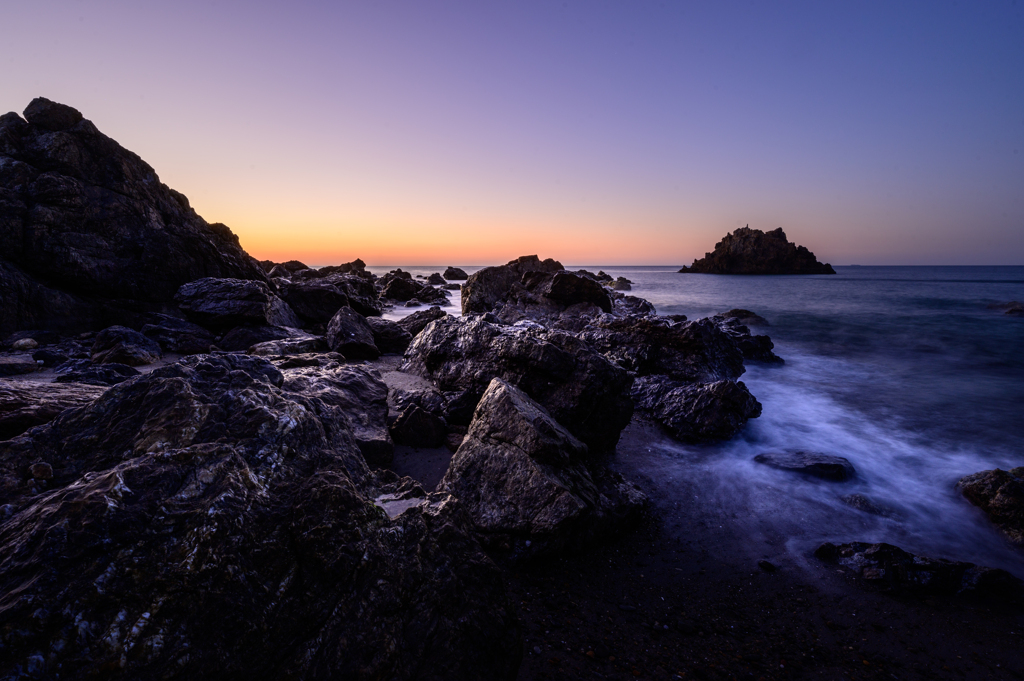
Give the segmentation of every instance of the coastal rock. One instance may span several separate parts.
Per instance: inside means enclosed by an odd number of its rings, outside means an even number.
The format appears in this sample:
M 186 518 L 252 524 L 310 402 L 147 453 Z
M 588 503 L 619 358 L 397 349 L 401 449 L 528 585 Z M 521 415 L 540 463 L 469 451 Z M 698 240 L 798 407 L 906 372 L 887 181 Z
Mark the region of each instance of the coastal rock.
M 34 338 L 23 338 L 12 343 L 11 348 L 15 351 L 23 351 L 38 349 L 39 344 Z
M 386 299 L 403 302 L 411 300 L 418 295 L 424 286 L 410 279 L 399 277 L 393 277 L 382 287 L 381 296 Z
M 93 329 L 124 322 L 129 315 L 163 310 L 183 283 L 206 277 L 266 280 L 265 272 L 241 249 L 237 237 L 224 225 L 207 223 L 195 213 L 184 196 L 161 183 L 152 167 L 99 131 L 72 108 L 39 97 L 26 108 L 27 122 L 13 113 L 0 117 L 0 305 L 0 332 L 31 328 L 71 331 Z
M 957 484 L 957 488 L 967 500 L 984 511 L 989 518 L 1010 540 L 1016 546 L 1024 548 L 1024 466 L 1005 471 L 997 469 L 975 473 L 961 478 Z
M 680 269 L 680 273 L 736 274 L 836 274 L 831 265 L 818 262 L 813 253 L 804 247 L 790 243 L 781 227 L 768 232 L 755 229 L 750 229 L 748 225 L 725 236 L 715 247 L 715 252 L 707 253 L 703 259 L 695 260 L 691 266 Z
M 397 323 L 413 337 L 417 335 L 431 322 L 446 316 L 448 314 L 435 305 L 425 310 L 418 311 L 399 320 Z
M 223 336 L 215 345 L 219 350 L 230 352 L 245 352 L 257 345 L 268 342 L 287 340 L 312 340 L 316 337 L 294 328 L 262 325 L 258 326 L 252 325 L 245 325 L 234 328 Z
M 339 287 L 320 278 L 308 281 L 289 283 L 280 288 L 280 294 L 283 300 L 287 303 L 300 319 L 309 324 L 327 324 L 340 307 L 349 306 L 349 298 Z
M 447 267 L 442 276 L 445 280 L 452 281 L 459 281 L 468 279 L 468 274 L 463 269 L 451 266 Z
M 272 293 L 268 285 L 260 281 L 250 281 L 235 279 L 204 278 L 183 285 L 175 295 L 175 302 L 188 319 L 211 330 L 225 330 L 241 325 L 298 327 L 302 324 L 288 305 Z
M 728 439 L 736 435 L 750 419 L 760 416 L 762 407 L 742 382 L 726 380 L 700 384 L 682 383 L 660 375 L 638 377 L 633 384 L 632 395 L 637 409 L 649 414 L 666 428 L 673 437 L 681 441 L 694 443 Z
M 617 292 L 612 292 L 613 304 L 613 314 L 620 316 L 652 316 L 656 314 L 656 308 L 648 300 L 634 296 L 630 296 Z
M 446 442 L 447 428 L 445 421 L 436 415 L 425 410 L 416 404 L 409 404 L 398 415 L 389 430 L 393 440 L 398 444 L 420 447 L 440 447 Z
M 551 259 L 542 261 L 535 255 L 523 256 L 502 266 L 488 267 L 481 269 L 469 277 L 462 288 L 462 314 L 477 312 L 482 313 L 491 311 L 496 303 L 507 301 L 515 288 L 524 289 L 521 282 L 523 275 L 529 272 L 537 272 L 554 273 L 565 269 L 561 264 Z
M 91 359 L 94 364 L 122 364 L 130 366 L 138 366 L 150 364 L 159 360 L 162 356 L 161 348 L 157 342 L 138 332 L 128 328 L 119 326 L 111 326 L 97 334 L 91 349 Z
M 722 313 L 716 316 L 728 319 L 734 319 L 744 326 L 770 326 L 769 322 L 761 316 L 749 310 L 739 308 L 735 308 Z
M 0 383 L 0 440 L 8 440 L 33 427 L 47 423 L 65 410 L 89 404 L 105 391 L 105 387 L 77 384 L 43 384 L 6 381 Z
M 64 412 L 49 424 L 0 445 L 0 502 L 13 509 L 0 526 L 0 583 L 6 620 L 20 626 L 0 629 L 0 677 L 19 676 L 30 666 L 43 677 L 117 679 L 174 677 L 202 679 L 249 678 L 515 679 L 521 654 L 522 636 L 499 572 L 466 530 L 472 526 L 456 498 L 432 494 L 398 514 L 385 513 L 373 500 L 398 488 L 403 481 L 383 482 L 369 470 L 351 432 L 347 409 L 333 407 L 324 395 L 282 389 L 283 375 L 265 361 L 243 355 L 193 356 L 107 391 L 91 405 Z M 31 476 L 33 464 L 47 464 L 53 471 L 45 492 Z
M 478 405 L 467 435 L 458 448 L 439 487 L 460 499 L 475 523 L 486 545 L 519 553 L 548 553 L 579 545 L 596 536 L 607 536 L 638 518 L 647 500 L 638 489 L 618 479 L 611 481 L 611 495 L 605 495 L 584 464 L 589 457 L 588 447 L 552 418 L 548 412 L 525 393 L 497 377 L 490 383 Z
M 215 340 L 213 334 L 197 324 L 163 314 L 155 314 L 150 319 L 150 323 L 145 324 L 140 331 L 143 335 L 157 342 L 164 351 L 186 355 L 191 354 L 207 353 Z
M 383 307 L 376 289 L 372 281 L 365 272 L 348 274 L 331 274 L 320 280 L 337 288 L 348 298 L 348 303 L 351 308 L 364 317 L 381 316 L 383 312 Z
M 54 368 L 57 375 L 53 383 L 77 383 L 98 386 L 112 386 L 123 382 L 141 374 L 139 371 L 130 366 L 122 364 L 108 364 L 96 365 L 87 360 L 71 360 Z
M 427 279 L 427 283 L 431 285 L 437 286 L 444 285 L 446 282 L 444 277 L 439 273 L 435 272 L 430 275 Z
M 629 423 L 633 408 L 629 392 L 632 380 L 626 371 L 614 365 L 580 339 L 568 333 L 534 328 L 512 327 L 493 323 L 482 317 L 460 318 L 447 316 L 433 322 L 417 335 L 407 351 L 402 369 L 433 380 L 440 390 L 464 393 L 460 398 L 464 403 L 475 404 L 494 378 L 500 378 L 522 390 L 539 403 L 561 424 L 594 451 L 613 450 L 622 429 Z
M 14 346 L 20 341 L 29 340 L 35 341 L 38 346 L 43 346 L 56 344 L 61 342 L 60 334 L 46 330 L 37 329 L 33 330 L 22 330 L 9 335 L 5 341 L 5 344 L 11 346 L 12 349 L 19 350 L 19 348 Z M 24 350 L 29 348 L 20 348 Z
M 595 305 L 604 312 L 610 313 L 612 309 L 612 300 L 605 288 L 593 280 L 567 271 L 546 272 L 532 271 L 524 274 L 521 281 L 527 290 L 536 295 L 542 296 L 567 307 L 579 303 L 589 303 Z
M 783 359 L 773 353 L 774 344 L 767 335 L 752 335 L 748 327 L 743 324 L 737 317 L 730 317 L 716 316 L 711 318 L 728 335 L 732 338 L 746 360 L 758 361 L 768 363 L 780 364 L 785 363 Z
M 1022 593 L 1022 582 L 1004 570 L 976 566 L 972 563 L 930 558 L 911 554 L 895 546 L 884 543 L 873 544 L 860 542 L 839 544 L 825 543 L 815 551 L 815 556 L 821 560 L 842 565 L 867 582 L 894 592 L 916 595 L 941 595 L 974 594 L 982 596 L 1019 598 Z
M 795 451 L 793 452 L 770 452 L 759 454 L 754 457 L 754 461 L 771 467 L 832 481 L 845 481 L 856 476 L 854 466 L 846 459 L 842 457 L 810 452 Z
M 613 290 L 620 291 L 627 291 L 631 290 L 631 284 L 632 282 L 625 278 L 620 276 L 613 281 L 608 282 L 607 286 Z
M 340 309 L 331 320 L 327 329 L 326 339 L 330 349 L 342 353 L 348 360 L 369 359 L 376 359 L 381 354 L 374 342 L 373 330 L 368 323 L 366 318 L 350 308 L 346 307 Z
M 312 269 L 302 271 L 298 276 L 305 277 L 321 277 L 338 274 L 349 274 L 363 278 L 368 278 L 371 276 L 365 270 L 366 264 L 358 258 L 353 261 L 338 265 L 321 267 L 318 270 Z
M 314 353 L 326 353 L 329 349 L 325 337 L 304 334 L 302 335 L 256 343 L 250 346 L 247 350 L 248 354 L 267 357 L 276 357 L 298 355 Z
M 39 365 L 35 359 L 29 355 L 17 355 L 15 356 L 0 357 L 0 377 L 19 375 L 35 372 L 39 369 Z
M 382 354 L 403 354 L 412 340 L 412 335 L 404 328 L 395 321 L 378 318 L 367 318 L 366 320 L 372 330 L 374 343 Z

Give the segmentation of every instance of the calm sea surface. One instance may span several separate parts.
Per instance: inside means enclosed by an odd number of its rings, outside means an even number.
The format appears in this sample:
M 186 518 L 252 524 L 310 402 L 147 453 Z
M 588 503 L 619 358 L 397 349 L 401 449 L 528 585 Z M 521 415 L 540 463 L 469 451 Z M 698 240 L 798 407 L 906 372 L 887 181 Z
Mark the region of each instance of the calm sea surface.
M 670 494 L 673 479 L 680 481 L 680 493 L 692 493 L 694 479 L 702 480 L 702 492 L 716 504 L 722 516 L 756 523 L 766 535 L 786 537 L 795 556 L 819 541 L 887 541 L 920 553 L 1003 567 L 1024 578 L 1024 552 L 1012 548 L 953 488 L 960 476 L 985 469 L 1024 466 L 1024 320 L 986 307 L 990 304 L 1024 299 L 1024 267 L 838 267 L 835 276 L 735 276 L 680 274 L 670 267 L 572 266 L 629 278 L 635 294 L 652 302 L 660 314 L 685 314 L 692 320 L 740 306 L 766 317 L 772 326 L 753 330 L 770 335 L 785 366 L 749 365 L 743 380 L 765 409 L 737 438 L 721 445 L 691 447 L 661 437 L 651 443 L 648 473 Z M 847 457 L 858 470 L 857 481 L 840 484 L 810 481 L 760 466 L 750 461 L 758 452 L 781 449 L 817 451 Z M 877 506 L 887 507 L 892 517 L 882 518 L 851 509 L 840 497 L 856 493 L 869 497 Z M 438 271 L 438 267 L 402 267 L 416 275 Z M 399 308 L 387 316 L 398 317 L 416 310 Z M 458 314 L 459 299 L 456 291 L 449 311 Z M 380 275 L 392 267 L 371 267 Z

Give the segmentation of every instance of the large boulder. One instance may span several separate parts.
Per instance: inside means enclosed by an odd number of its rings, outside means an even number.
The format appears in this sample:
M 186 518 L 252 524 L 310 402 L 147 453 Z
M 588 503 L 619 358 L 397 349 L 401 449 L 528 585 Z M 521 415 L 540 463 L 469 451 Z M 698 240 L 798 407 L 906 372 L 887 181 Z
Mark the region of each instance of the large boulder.
M 309 334 L 295 328 L 263 325 L 259 326 L 251 325 L 244 325 L 235 328 L 223 335 L 216 345 L 219 350 L 233 352 L 245 352 L 255 346 L 265 343 L 277 341 L 302 341 L 315 342 L 320 337 Z
M 525 393 L 499 378 L 494 378 L 478 404 L 467 435 L 457 450 L 439 487 L 458 497 L 474 521 L 486 545 L 529 554 L 554 551 L 579 545 L 598 536 L 604 537 L 638 518 L 647 500 L 639 489 L 613 476 L 599 478 L 603 485 L 596 483 L 585 463 L 589 456 L 588 447 L 557 422 L 547 411 Z
M 470 276 L 462 287 L 462 314 L 477 312 L 482 313 L 492 311 L 496 303 L 507 301 L 516 288 L 523 288 L 521 282 L 523 275 L 529 272 L 537 272 L 552 273 L 565 270 L 561 264 L 551 259 L 542 261 L 535 255 L 523 256 L 502 266 L 488 267 L 482 269 Z
M 681 273 L 735 274 L 836 274 L 831 265 L 820 263 L 808 249 L 788 241 L 781 227 L 768 232 L 752 229 L 748 225 L 725 236 L 715 247 L 714 252 L 706 254 L 703 259 L 695 260 L 691 266 L 680 269 Z
M 743 355 L 744 359 L 769 363 L 781 364 L 785 361 L 773 353 L 774 344 L 768 335 L 752 335 L 748 327 L 738 317 L 717 315 L 711 318 L 728 335 L 733 339 Z
M 468 274 L 463 269 L 451 266 L 448 266 L 442 275 L 445 280 L 452 281 L 459 281 L 468 279 Z
M 397 321 L 397 323 L 413 337 L 417 335 L 431 322 L 446 316 L 446 312 L 442 310 L 437 306 L 433 306 L 425 310 L 420 310 Z
M 372 281 L 367 273 L 366 277 L 359 274 L 348 274 L 336 273 L 325 276 L 321 281 L 337 288 L 347 297 L 351 308 L 365 317 L 376 316 L 381 316 L 383 309 L 378 293 Z
M 632 379 L 626 371 L 614 365 L 584 342 L 571 334 L 537 328 L 509 326 L 494 323 L 483 318 L 458 318 L 447 316 L 430 323 L 414 340 L 407 351 L 402 369 L 433 380 L 441 391 L 460 391 L 478 400 L 494 378 L 500 378 L 521 389 L 538 402 L 561 424 L 595 451 L 609 451 L 614 449 L 622 429 L 629 423 L 634 408 L 629 393 Z
M 580 303 L 589 303 L 595 305 L 606 313 L 612 312 L 612 299 L 607 289 L 589 277 L 566 271 L 549 272 L 533 271 L 523 275 L 521 282 L 526 289 L 535 294 L 556 302 L 566 307 Z
M 242 249 L 236 236 L 223 224 L 209 224 L 195 213 L 184 196 L 162 184 L 151 166 L 107 137 L 74 109 L 39 97 L 26 108 L 26 120 L 11 112 L 0 117 L 0 275 L 0 332 L 29 328 L 88 330 L 123 322 L 126 316 L 145 311 L 158 312 L 166 307 L 182 284 L 205 277 L 267 280 L 264 271 Z
M 281 297 L 303 321 L 312 324 L 326 324 L 340 308 L 350 305 L 348 297 L 336 284 L 320 279 L 313 279 L 308 281 L 290 282 L 280 288 Z
M 138 370 L 128 365 L 116 363 L 100 364 L 94 364 L 88 360 L 69 360 L 53 368 L 56 374 L 53 383 L 77 383 L 98 386 L 112 386 L 126 381 L 141 374 Z
M 759 417 L 763 408 L 742 382 L 725 380 L 708 383 L 682 383 L 661 375 L 638 377 L 633 385 L 632 394 L 636 408 L 652 417 L 666 428 L 673 437 L 684 442 L 695 443 L 729 439 L 736 435 L 745 425 L 749 419 Z
M 364 359 L 375 359 L 380 356 L 380 351 L 375 344 L 373 330 L 364 317 L 350 308 L 340 308 L 331 320 L 328 326 L 326 337 L 327 343 L 331 350 L 342 353 L 347 359 L 353 360 Z
M 78 384 L 45 384 L 16 381 L 0 381 L 0 440 L 6 440 L 21 434 L 30 428 L 47 423 L 65 410 L 89 404 L 105 391 L 106 387 Z
M 372 329 L 374 343 L 382 354 L 403 354 L 412 340 L 412 334 L 397 322 L 377 317 L 370 317 L 365 319 Z
M 163 356 L 160 346 L 157 342 L 137 331 L 121 326 L 111 326 L 97 334 L 91 349 L 91 361 L 96 364 L 109 364 L 114 363 L 135 366 L 147 365 L 157 361 Z
M 472 526 L 457 500 L 448 495 L 431 495 L 417 504 L 387 512 L 374 500 L 387 498 L 406 483 L 370 473 L 353 431 L 349 407 L 338 407 L 327 383 L 315 394 L 289 390 L 281 373 L 265 361 L 242 355 L 194 356 L 111 389 L 92 404 L 66 412 L 24 436 L 0 444 L 0 505 L 6 505 L 0 529 L 0 590 L 5 620 L 18 626 L 0 628 L 0 677 L 131 679 L 166 677 L 204 679 L 515 679 L 523 641 L 499 571 L 466 530 Z
M 272 292 L 269 286 L 263 282 L 234 279 L 203 278 L 181 286 L 175 296 L 175 302 L 188 319 L 211 330 L 225 330 L 242 325 L 300 327 L 301 323 L 289 306 Z
M 957 488 L 967 500 L 984 511 L 990 519 L 1010 540 L 1016 546 L 1024 548 L 1024 466 L 1005 471 L 997 469 L 975 473 L 961 478 L 957 484 Z
M 209 331 L 202 327 L 186 320 L 162 314 L 155 314 L 141 329 L 142 334 L 156 341 L 164 351 L 186 355 L 191 354 L 208 353 L 216 338 Z

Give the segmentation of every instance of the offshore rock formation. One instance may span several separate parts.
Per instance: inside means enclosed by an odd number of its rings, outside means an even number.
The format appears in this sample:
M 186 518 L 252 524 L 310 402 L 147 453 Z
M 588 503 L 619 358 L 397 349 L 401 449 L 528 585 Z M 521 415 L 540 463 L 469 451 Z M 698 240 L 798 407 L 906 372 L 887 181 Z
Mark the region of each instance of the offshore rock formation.
M 0 264 L 0 332 L 29 328 L 88 330 L 124 323 L 137 312 L 164 311 L 181 285 L 205 276 L 266 281 L 266 274 L 241 247 L 236 236 L 223 224 L 210 224 L 197 215 L 183 195 L 162 184 L 151 166 L 101 133 L 75 109 L 38 97 L 27 106 L 24 119 L 13 112 L 0 116 Z
M 388 472 L 371 473 L 358 440 L 384 436 L 385 387 L 371 372 L 361 368 L 279 370 L 264 360 L 240 355 L 198 355 L 111 388 L 90 405 L 66 411 L 51 423 L 0 445 L 0 606 L 6 626 L 0 628 L 0 677 L 99 678 L 514 679 L 521 654 L 521 635 L 499 571 L 472 537 L 473 526 L 457 499 L 447 494 L 424 495 L 420 503 L 391 515 L 374 502 L 411 486 Z M 353 405 L 374 404 L 360 424 Z
M 714 252 L 706 254 L 703 259 L 695 260 L 691 266 L 680 268 L 680 273 L 730 274 L 836 274 L 831 265 L 818 262 L 813 253 L 803 246 L 798 246 L 788 241 L 782 227 L 766 232 L 750 229 L 748 225 L 725 236 L 715 247 Z

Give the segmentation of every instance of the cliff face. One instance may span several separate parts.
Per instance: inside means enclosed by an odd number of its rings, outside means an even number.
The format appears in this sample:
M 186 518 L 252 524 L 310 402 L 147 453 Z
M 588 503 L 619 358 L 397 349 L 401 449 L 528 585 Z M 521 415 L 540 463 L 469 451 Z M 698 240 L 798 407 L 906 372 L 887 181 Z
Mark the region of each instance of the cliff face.
M 267 281 L 262 269 L 241 247 L 237 237 L 223 224 L 208 224 L 190 206 L 186 197 L 161 183 L 153 169 L 140 158 L 103 134 L 75 109 L 38 97 L 27 106 L 23 118 L 12 112 L 0 117 L 0 258 L 0 333 L 25 328 L 93 328 L 129 311 L 157 310 L 170 301 L 181 284 L 204 277 L 226 277 Z
M 689 267 L 684 267 L 678 272 L 687 273 L 734 274 L 836 274 L 830 264 L 821 264 L 807 248 L 789 242 L 781 227 L 766 233 L 746 226 L 726 235 L 716 246 L 714 252 L 706 254 L 704 258 L 697 260 Z

